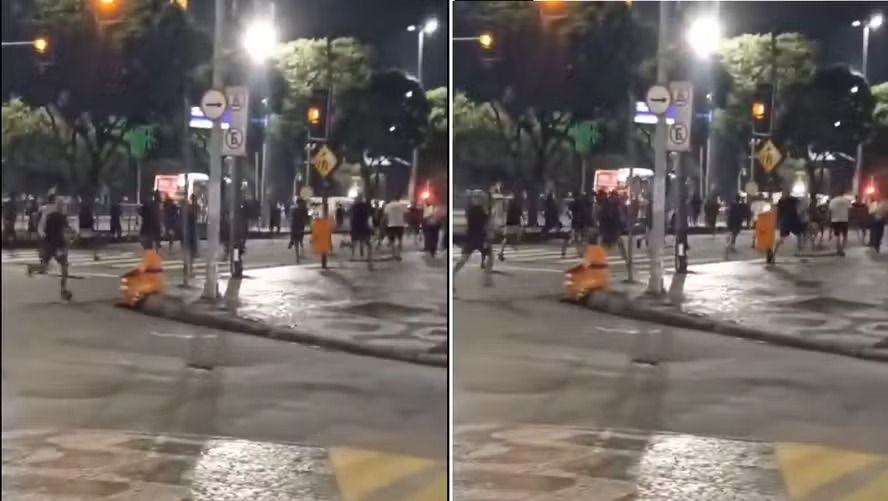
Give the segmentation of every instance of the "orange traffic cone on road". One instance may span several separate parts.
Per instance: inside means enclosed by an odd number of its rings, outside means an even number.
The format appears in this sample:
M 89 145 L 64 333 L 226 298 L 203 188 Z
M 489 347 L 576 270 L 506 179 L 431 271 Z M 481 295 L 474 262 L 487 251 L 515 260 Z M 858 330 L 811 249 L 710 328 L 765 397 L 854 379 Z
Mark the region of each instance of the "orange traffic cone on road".
M 594 290 L 605 289 L 609 286 L 609 277 L 607 251 L 601 245 L 589 245 L 586 249 L 583 262 L 567 270 L 565 274 L 565 284 L 567 296 L 572 299 L 579 300 Z
M 136 268 L 124 274 L 121 278 L 121 297 L 118 303 L 128 306 L 133 306 L 150 295 L 163 293 L 166 287 L 162 259 L 157 250 L 149 249 L 144 252 L 141 264 Z

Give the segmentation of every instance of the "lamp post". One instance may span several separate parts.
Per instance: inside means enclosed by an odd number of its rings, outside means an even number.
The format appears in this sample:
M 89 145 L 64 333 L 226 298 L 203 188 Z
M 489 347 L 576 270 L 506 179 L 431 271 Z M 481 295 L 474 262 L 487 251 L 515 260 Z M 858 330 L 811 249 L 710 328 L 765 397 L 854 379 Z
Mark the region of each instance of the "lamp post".
M 709 62 L 716 52 L 721 39 L 722 30 L 718 18 L 718 2 L 716 2 L 716 13 L 698 18 L 691 24 L 686 37 L 688 44 L 698 59 Z M 712 127 L 716 120 L 719 111 L 717 106 L 713 106 L 715 102 L 715 91 L 713 87 L 708 95 L 711 114 L 707 133 L 705 169 L 701 161 L 700 184 L 699 190 L 701 198 L 705 198 L 708 194 L 714 156 L 714 143 Z M 710 65 L 709 78 L 710 82 L 714 82 Z
M 884 19 L 882 13 L 875 13 L 867 20 L 856 20 L 851 23 L 853 27 L 862 27 L 862 51 L 861 72 L 865 80 L 867 75 L 868 51 L 870 32 L 879 28 L 883 23 Z M 862 172 L 863 160 L 863 140 L 857 144 L 856 161 L 853 182 L 853 193 L 855 197 L 860 196 L 860 181 Z
M 425 36 L 433 34 L 439 28 L 439 21 L 435 18 L 430 18 L 424 22 L 422 26 L 411 25 L 406 29 L 410 32 L 416 31 L 418 39 L 417 70 L 417 79 L 420 85 L 423 86 L 423 54 L 424 40 Z M 416 146 L 413 150 L 411 170 L 408 186 L 408 200 L 412 203 L 416 203 L 416 196 L 415 198 L 418 171 L 419 155 L 419 150 Z
M 241 43 L 244 50 L 256 65 L 265 65 L 273 56 L 279 41 L 277 28 L 274 23 L 275 15 L 275 3 L 270 3 L 268 17 L 256 18 L 248 24 L 242 36 Z M 258 199 L 260 206 L 260 224 L 263 229 L 268 225 L 270 213 L 267 191 L 268 182 L 267 178 L 271 149 L 269 132 L 274 116 L 270 109 L 268 97 L 263 100 L 265 107 L 265 115 L 261 162 L 261 167 L 257 166 L 260 173 L 257 185 Z

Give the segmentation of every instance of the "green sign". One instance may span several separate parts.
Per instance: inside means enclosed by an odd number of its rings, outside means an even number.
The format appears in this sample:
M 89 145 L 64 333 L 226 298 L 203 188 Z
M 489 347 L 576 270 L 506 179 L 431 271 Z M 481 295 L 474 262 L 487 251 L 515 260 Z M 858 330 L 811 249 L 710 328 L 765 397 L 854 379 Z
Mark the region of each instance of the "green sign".
M 144 126 L 135 128 L 125 134 L 124 139 L 129 144 L 130 153 L 135 160 L 140 161 L 144 160 L 150 151 L 156 143 L 156 139 L 154 135 L 154 128 Z
M 601 138 L 597 123 L 592 121 L 584 121 L 578 123 L 569 129 L 568 133 L 573 140 L 576 152 L 584 155 L 589 153 L 592 147 L 600 142 Z

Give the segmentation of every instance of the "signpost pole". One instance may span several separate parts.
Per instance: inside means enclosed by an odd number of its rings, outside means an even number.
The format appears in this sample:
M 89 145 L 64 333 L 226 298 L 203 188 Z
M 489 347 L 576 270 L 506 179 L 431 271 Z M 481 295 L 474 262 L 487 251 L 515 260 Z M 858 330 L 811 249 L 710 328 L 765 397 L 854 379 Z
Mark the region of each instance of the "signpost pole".
M 331 126 L 332 122 L 331 115 L 333 95 L 332 65 L 332 41 L 330 37 L 326 38 L 326 73 L 328 93 L 325 125 L 325 147 L 329 139 Z M 329 182 L 328 175 L 324 175 L 322 179 L 322 217 L 325 221 L 329 219 L 328 194 L 329 188 Z M 322 269 L 327 269 L 328 263 L 328 257 L 326 252 L 321 257 Z M 330 237 L 332 241 L 332 233 Z
M 676 190 L 677 196 L 676 216 L 675 229 L 674 227 L 676 241 L 675 250 L 675 271 L 679 274 L 686 274 L 688 264 L 687 260 L 688 256 L 687 199 L 686 166 L 686 154 L 682 153 L 677 153 L 677 186 Z
M 652 220 L 649 244 L 649 249 L 651 256 L 651 270 L 647 289 L 648 293 L 658 296 L 662 295 L 664 291 L 661 255 L 665 236 L 665 206 L 667 165 L 666 158 L 667 125 L 664 115 L 658 115 L 654 141 L 655 147 L 655 163 L 652 199 Z M 667 83 L 667 62 L 666 58 L 669 42 L 668 32 L 669 26 L 669 2 L 659 2 L 659 23 L 657 65 L 657 83 L 661 85 Z
M 218 252 L 221 208 L 222 159 L 222 130 L 219 120 L 214 120 L 210 135 L 210 152 L 209 156 L 210 166 L 208 192 L 208 222 L 206 276 L 202 298 L 215 301 L 218 297 L 216 256 Z M 225 24 L 227 13 L 226 0 L 215 0 L 215 13 L 213 59 L 212 83 L 214 88 L 221 88 L 223 84 L 223 47 L 226 28 Z

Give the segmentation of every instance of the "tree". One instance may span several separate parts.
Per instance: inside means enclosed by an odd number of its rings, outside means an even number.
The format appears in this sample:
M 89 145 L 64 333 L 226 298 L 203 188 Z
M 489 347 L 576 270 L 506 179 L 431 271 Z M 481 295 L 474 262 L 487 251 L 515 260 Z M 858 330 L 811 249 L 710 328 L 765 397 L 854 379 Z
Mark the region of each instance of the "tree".
M 275 65 L 286 86 L 283 92 L 281 107 L 281 114 L 272 133 L 278 138 L 300 144 L 305 142 L 306 134 L 306 112 L 308 100 L 316 90 L 326 89 L 328 84 L 327 78 L 328 60 L 327 39 L 299 39 L 283 44 L 278 51 Z M 372 51 L 356 39 L 346 37 L 331 40 L 329 65 L 334 89 L 334 103 L 338 102 L 340 96 L 365 85 L 370 77 L 373 59 Z
M 846 67 L 837 66 L 817 70 L 811 80 L 788 88 L 785 101 L 774 134 L 776 140 L 795 158 L 807 158 L 812 154 L 813 160 L 805 163 L 812 186 L 812 198 L 821 186 L 827 165 L 825 161 L 827 154 L 855 156 L 857 144 L 866 139 L 872 130 L 875 101 L 866 80 Z M 820 183 L 814 183 L 815 166 L 820 168 Z
M 68 180 L 61 166 L 63 160 L 62 153 L 52 134 L 51 126 L 44 113 L 30 107 L 17 97 L 2 104 L 2 145 L 0 149 L 2 156 L 2 182 L 4 190 L 15 191 L 43 192 L 54 186 L 66 187 Z
M 497 39 L 495 53 L 469 61 L 471 79 L 458 83 L 472 99 L 487 103 L 503 138 L 508 138 L 510 159 L 529 196 L 530 221 L 535 222 L 539 191 L 551 177 L 549 172 L 570 143 L 567 131 L 577 120 L 611 118 L 625 114 L 626 90 L 634 79 L 637 67 L 649 52 L 650 33 L 642 27 L 623 3 L 598 3 L 464 2 L 456 13 L 468 17 L 470 28 L 479 31 L 491 29 Z M 529 145 L 531 154 L 529 158 L 520 153 L 525 144 Z
M 488 104 L 474 101 L 463 92 L 457 92 L 453 100 L 453 156 L 452 160 L 454 175 L 453 185 L 458 186 L 488 186 L 497 181 L 505 181 L 511 184 L 516 178 L 514 163 L 509 161 L 510 151 L 510 138 L 503 135 L 501 128 L 497 126 L 495 115 Z
M 750 108 L 757 84 L 770 82 L 772 60 L 775 64 L 775 73 L 778 92 L 777 101 L 779 106 L 787 92 L 798 84 L 809 80 L 815 72 L 817 48 L 813 41 L 798 33 L 783 33 L 776 36 L 776 50 L 772 58 L 770 34 L 744 34 L 724 41 L 719 48 L 719 61 L 730 79 L 731 84 L 724 113 L 720 115 L 720 121 L 715 126 L 722 136 L 735 140 L 735 145 L 745 146 L 751 133 L 752 125 Z
M 871 92 L 875 101 L 875 105 L 873 115 L 873 132 L 869 139 L 869 149 L 877 154 L 888 155 L 888 81 L 871 87 Z
M 430 105 L 419 83 L 396 69 L 374 72 L 366 86 L 353 88 L 342 94 L 337 101 L 331 144 L 350 162 L 361 165 L 362 177 L 369 196 L 374 196 L 379 183 L 382 163 L 408 157 L 412 149 L 421 145 L 428 135 Z M 371 185 L 371 175 L 375 178 Z
M 35 69 L 15 83 L 25 102 L 42 107 L 57 142 L 61 145 L 73 185 L 85 195 L 90 196 L 103 183 L 107 167 L 125 157 L 124 135 L 135 126 L 161 120 L 181 113 L 183 93 L 191 70 L 208 52 L 206 41 L 193 28 L 179 8 L 165 0 L 148 0 L 140 2 L 123 2 L 120 22 L 98 25 L 89 9 L 80 0 L 36 0 L 34 26 L 52 33 L 55 52 L 53 64 Z M 87 158 L 82 162 L 77 153 L 82 147 Z

